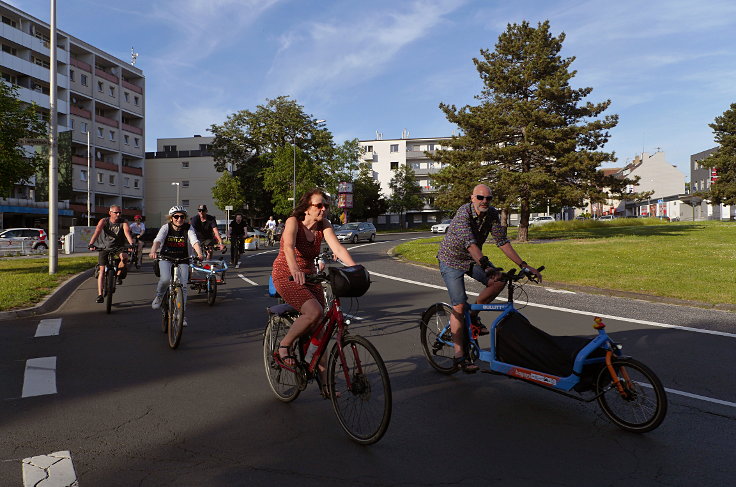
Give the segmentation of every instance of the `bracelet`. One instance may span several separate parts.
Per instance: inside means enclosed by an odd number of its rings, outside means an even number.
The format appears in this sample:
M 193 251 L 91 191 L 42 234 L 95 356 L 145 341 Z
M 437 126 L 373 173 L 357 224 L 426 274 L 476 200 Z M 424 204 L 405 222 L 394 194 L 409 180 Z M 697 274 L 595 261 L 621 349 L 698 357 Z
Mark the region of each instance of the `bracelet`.
M 491 265 L 489 260 L 487 256 L 483 256 L 479 261 L 479 264 L 483 270 L 486 270 Z

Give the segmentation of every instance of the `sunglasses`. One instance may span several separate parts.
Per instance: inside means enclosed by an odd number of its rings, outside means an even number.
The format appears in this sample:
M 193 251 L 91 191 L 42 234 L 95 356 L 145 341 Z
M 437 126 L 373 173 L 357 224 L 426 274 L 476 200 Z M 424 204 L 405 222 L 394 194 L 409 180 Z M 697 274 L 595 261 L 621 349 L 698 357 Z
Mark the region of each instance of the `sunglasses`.
M 204 210 L 200 209 L 200 210 L 197 211 L 199 212 L 206 213 L 207 211 L 208 210 Z
M 327 209 L 327 211 L 330 207 L 330 205 L 326 203 L 318 203 L 316 204 L 311 204 L 311 206 L 316 207 L 321 210 L 322 209 Z
M 122 212 L 118 211 L 111 211 L 111 213 L 115 214 L 119 214 Z
M 477 195 L 475 195 L 475 198 L 480 201 L 488 200 L 489 201 L 491 200 L 491 196 Z
M 172 215 L 172 219 L 182 219 L 186 218 L 186 216 L 181 214 L 174 214 L 176 215 Z

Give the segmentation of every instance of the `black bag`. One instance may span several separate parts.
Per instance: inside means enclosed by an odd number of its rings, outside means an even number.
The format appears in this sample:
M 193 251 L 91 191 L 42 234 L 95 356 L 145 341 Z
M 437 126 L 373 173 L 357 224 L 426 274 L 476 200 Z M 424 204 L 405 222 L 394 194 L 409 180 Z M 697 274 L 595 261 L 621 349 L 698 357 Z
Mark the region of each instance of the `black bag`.
M 351 267 L 333 268 L 330 269 L 330 279 L 333 292 L 336 297 L 359 297 L 365 294 L 370 286 L 370 279 L 368 271 L 361 265 L 349 266 Z
M 153 265 L 153 270 L 156 277 L 160 277 L 160 273 L 159 260 L 157 259 L 155 259 Z

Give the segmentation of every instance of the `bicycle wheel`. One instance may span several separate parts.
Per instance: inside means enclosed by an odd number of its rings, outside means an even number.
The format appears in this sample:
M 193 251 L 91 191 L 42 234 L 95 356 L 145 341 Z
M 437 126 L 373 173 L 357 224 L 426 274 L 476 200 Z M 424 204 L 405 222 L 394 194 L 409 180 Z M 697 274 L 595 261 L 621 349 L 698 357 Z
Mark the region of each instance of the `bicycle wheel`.
M 263 348 L 263 356 L 266 375 L 267 380 L 271 389 L 279 400 L 283 402 L 290 402 L 297 398 L 301 390 L 295 373 L 281 367 L 274 358 L 274 353 L 278 353 L 278 348 L 279 344 L 287 332 L 292 323 L 291 319 L 277 315 L 272 315 L 269 320 L 264 333 Z
M 215 276 L 209 275 L 206 284 L 207 288 L 207 301 L 208 305 L 212 306 L 215 302 L 216 297 L 217 293 L 217 282 Z
M 168 311 L 169 297 L 168 291 L 167 289 L 164 295 L 163 295 L 160 309 L 161 311 L 161 329 L 163 333 L 167 333 L 168 329 L 168 325 L 169 317 Z
M 330 398 L 339 422 L 350 438 L 361 444 L 372 444 L 380 440 L 388 428 L 392 410 L 392 395 L 387 369 L 379 353 L 368 340 L 360 336 L 347 336 L 343 342 L 344 365 L 341 359 L 337 344 L 333 348 L 330 355 L 327 376 Z
M 667 400 L 665 391 L 658 377 L 647 366 L 636 360 L 628 358 L 625 359 L 613 359 L 612 365 L 623 388 L 623 392 L 619 392 L 607 367 L 601 369 L 596 382 L 596 393 L 600 394 L 597 399 L 599 405 L 607 417 L 616 425 L 627 431 L 641 433 L 651 431 L 660 425 L 666 415 L 667 407 Z
M 183 292 L 182 287 L 178 285 L 173 287 L 173 294 L 169 300 L 168 342 L 171 349 L 177 349 L 181 339 L 183 328 L 184 309 Z
M 112 297 L 115 290 L 116 279 L 115 270 L 107 269 L 104 283 L 106 295 L 106 310 L 107 314 L 111 314 L 112 301 Z
M 459 367 L 454 362 L 454 354 L 455 356 L 452 333 L 449 328 L 449 322 L 452 310 L 450 306 L 444 303 L 435 303 L 424 312 L 420 324 L 420 333 L 421 343 L 426 357 L 431 366 L 436 370 L 444 374 L 452 374 L 458 371 Z

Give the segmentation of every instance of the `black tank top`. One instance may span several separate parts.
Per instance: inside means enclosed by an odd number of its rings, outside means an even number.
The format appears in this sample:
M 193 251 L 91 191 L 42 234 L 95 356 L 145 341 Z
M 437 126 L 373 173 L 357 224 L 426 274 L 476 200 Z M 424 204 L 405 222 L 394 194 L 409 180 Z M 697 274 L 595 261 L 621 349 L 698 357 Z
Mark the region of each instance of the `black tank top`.
M 168 222 L 168 231 L 161 252 L 163 256 L 173 258 L 185 258 L 189 256 L 188 245 L 189 247 L 188 237 L 187 233 L 190 227 L 188 223 L 183 224 L 179 230 L 175 230 L 172 223 Z

